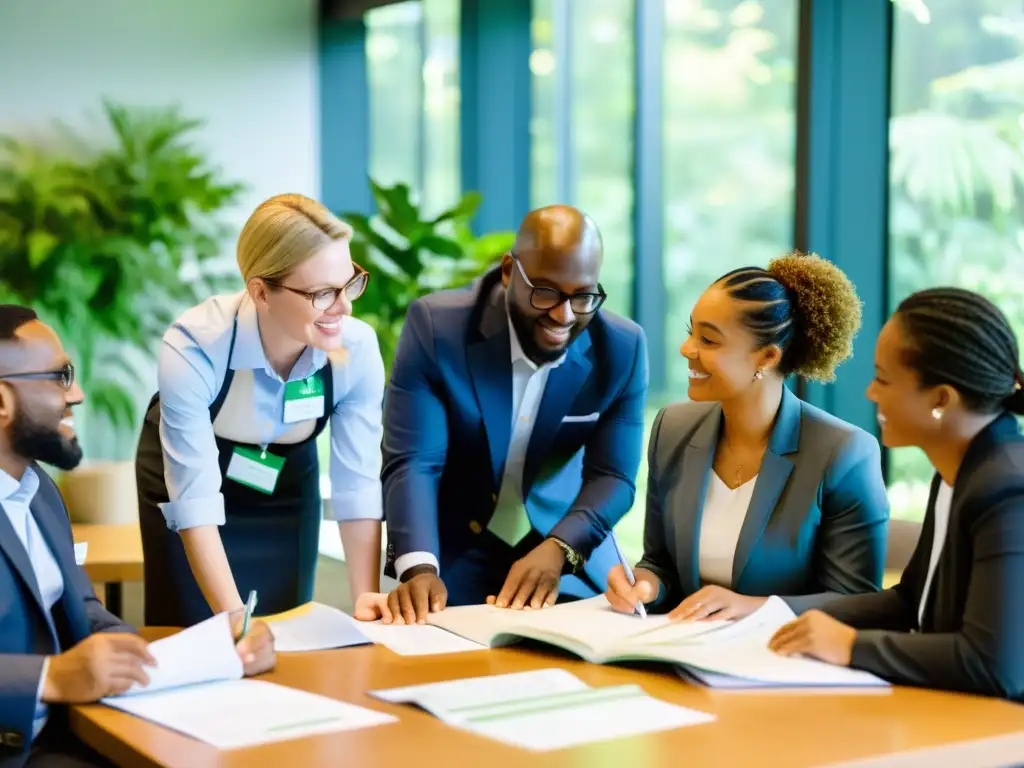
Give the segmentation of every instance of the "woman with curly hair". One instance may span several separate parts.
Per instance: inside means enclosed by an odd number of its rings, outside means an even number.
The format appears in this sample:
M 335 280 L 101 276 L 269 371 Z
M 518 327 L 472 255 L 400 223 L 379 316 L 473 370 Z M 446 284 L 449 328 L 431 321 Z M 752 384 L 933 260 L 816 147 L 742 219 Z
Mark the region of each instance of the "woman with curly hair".
M 631 613 L 638 601 L 675 619 L 738 618 L 755 611 L 771 594 L 781 596 L 797 614 L 841 595 L 877 591 L 881 588 L 889 510 L 877 441 L 869 434 L 802 401 L 784 385 L 790 374 L 823 381 L 832 381 L 836 367 L 849 356 L 861 319 L 861 304 L 850 281 L 838 268 L 817 256 L 795 253 L 773 260 L 766 269 L 747 267 L 726 274 L 705 291 L 693 309 L 688 336 L 680 350 L 689 362 L 689 402 L 670 405 L 657 414 L 650 440 L 644 552 L 631 585 L 621 565 L 610 571 L 607 598 L 616 609 Z

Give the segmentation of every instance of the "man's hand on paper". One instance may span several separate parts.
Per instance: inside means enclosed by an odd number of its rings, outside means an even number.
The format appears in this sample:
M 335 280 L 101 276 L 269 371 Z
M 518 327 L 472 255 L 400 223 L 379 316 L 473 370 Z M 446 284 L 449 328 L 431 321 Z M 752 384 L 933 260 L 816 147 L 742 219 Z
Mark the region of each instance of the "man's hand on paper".
M 446 608 L 447 592 L 445 585 L 431 566 L 424 565 L 411 568 L 404 576 L 409 577 L 388 595 L 387 606 L 395 623 L 400 623 L 399 618 L 406 624 L 425 623 L 429 612 L 438 612 Z M 384 618 L 384 624 L 391 622 Z
M 611 606 L 617 611 L 629 614 L 635 613 L 637 601 L 647 605 L 656 599 L 660 589 L 660 581 L 654 573 L 644 568 L 636 568 L 634 572 L 635 585 L 630 584 L 622 565 L 616 565 L 608 573 L 608 587 L 605 596 Z
M 244 621 L 244 609 L 230 613 L 230 617 L 236 639 L 236 650 L 243 663 L 243 671 L 245 676 L 251 676 L 261 674 L 268 671 L 276 665 L 276 654 L 274 646 L 274 637 L 269 625 L 263 620 L 251 618 L 245 636 L 239 637 Z
M 742 618 L 754 612 L 766 602 L 767 598 L 741 595 L 717 585 L 708 585 L 691 594 L 669 613 L 669 618 L 673 620 L 688 621 L 707 619 L 725 620 Z
M 156 662 L 147 649 L 147 642 L 137 635 L 126 633 L 95 633 L 65 652 L 49 658 L 41 698 L 48 703 L 90 703 L 104 697 L 122 694 L 134 683 L 144 686 L 148 685 L 149 678 L 143 666 L 156 666 Z
M 839 666 L 847 666 L 851 663 L 853 646 L 856 638 L 856 630 L 818 610 L 810 610 L 778 630 L 769 642 L 769 649 L 781 655 L 805 655 Z
M 547 539 L 513 564 L 501 590 L 497 596 L 487 596 L 487 603 L 502 608 L 510 608 L 520 610 L 526 607 L 537 609 L 554 604 L 558 596 L 561 574 L 565 561 L 565 553 L 555 540 Z

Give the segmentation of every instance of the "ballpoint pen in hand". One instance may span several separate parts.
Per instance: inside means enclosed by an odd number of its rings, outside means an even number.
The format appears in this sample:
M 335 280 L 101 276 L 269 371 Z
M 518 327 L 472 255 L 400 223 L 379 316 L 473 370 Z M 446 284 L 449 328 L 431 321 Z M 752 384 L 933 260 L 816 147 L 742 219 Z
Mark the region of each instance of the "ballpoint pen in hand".
M 613 532 L 611 536 L 616 553 L 630 585 L 635 587 L 635 577 L 618 543 Z M 640 616 L 646 618 L 646 610 L 641 600 L 637 600 L 635 607 L 635 612 Z
M 245 608 L 241 633 L 240 637 L 244 637 L 247 631 L 248 625 L 257 603 L 257 594 L 255 590 L 251 590 L 249 593 Z

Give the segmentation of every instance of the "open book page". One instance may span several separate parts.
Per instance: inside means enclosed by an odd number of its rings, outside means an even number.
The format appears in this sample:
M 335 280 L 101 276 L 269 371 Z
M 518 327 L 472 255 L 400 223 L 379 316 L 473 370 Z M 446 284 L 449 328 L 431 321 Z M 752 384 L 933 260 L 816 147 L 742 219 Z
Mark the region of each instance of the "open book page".
M 244 679 L 199 685 L 140 696 L 118 698 L 105 701 L 108 705 L 223 749 L 246 747 L 321 733 L 354 729 L 395 722 L 396 717 L 318 695 L 264 681 Z
M 490 646 L 509 644 L 519 638 L 527 638 L 559 646 L 589 661 L 599 661 L 607 654 L 611 654 L 643 641 L 647 634 L 673 626 L 671 639 L 708 631 L 721 622 L 693 623 L 687 626 L 671 622 L 667 616 L 649 616 L 645 618 L 615 611 L 601 594 L 593 598 L 535 610 L 514 610 L 485 605 L 450 608 L 429 617 L 428 622 L 476 642 Z
M 243 675 L 243 665 L 235 647 L 228 614 L 221 613 L 168 637 L 148 644 L 148 649 L 158 666 L 145 668 L 151 682 L 144 688 L 135 683 L 121 696 L 141 695 L 171 688 L 215 681 L 240 679 Z M 103 699 L 107 704 L 111 699 Z
M 717 674 L 750 681 L 751 685 L 839 686 L 888 685 L 885 681 L 871 674 L 806 658 L 781 656 L 769 650 L 768 643 L 778 629 L 796 617 L 781 598 L 771 597 L 759 610 L 728 627 L 677 642 L 646 646 L 643 650 L 644 657 L 683 664 L 696 676 L 713 686 Z
M 275 639 L 275 650 L 279 652 L 301 652 L 339 648 L 370 643 L 371 641 L 362 631 L 361 624 L 340 610 L 315 602 L 311 602 L 290 611 L 265 618 L 270 627 Z

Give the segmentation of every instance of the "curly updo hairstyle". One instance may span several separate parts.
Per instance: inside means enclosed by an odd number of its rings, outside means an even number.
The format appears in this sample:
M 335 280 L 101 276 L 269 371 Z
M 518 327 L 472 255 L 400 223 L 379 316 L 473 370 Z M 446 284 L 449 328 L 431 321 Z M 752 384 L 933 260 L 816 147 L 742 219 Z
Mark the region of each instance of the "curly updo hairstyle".
M 975 292 L 953 287 L 941 287 L 919 291 L 903 300 L 894 314 L 908 339 L 909 347 L 904 353 L 905 362 L 917 373 L 923 387 L 945 384 L 954 387 L 970 410 L 986 415 L 1006 410 L 1019 415 L 1024 413 L 1024 375 L 1021 371 L 1018 340 L 1006 317 L 995 304 Z
M 767 269 L 747 267 L 732 271 L 717 281 L 733 299 L 749 304 L 744 310 L 743 322 L 755 337 L 759 348 L 774 345 L 783 350 L 779 370 L 785 377 L 793 373 L 808 379 L 826 382 L 834 381 L 836 368 L 852 355 L 853 340 L 861 326 L 862 304 L 851 281 L 838 267 L 816 255 L 795 251 L 770 262 Z

